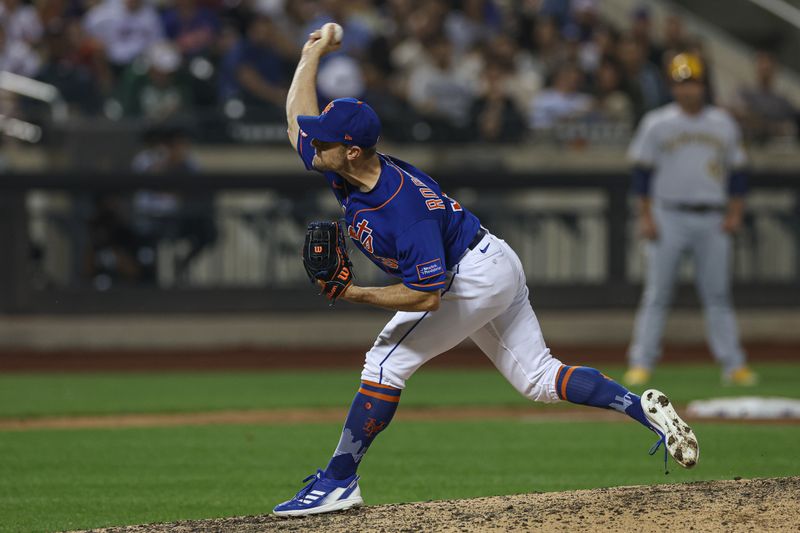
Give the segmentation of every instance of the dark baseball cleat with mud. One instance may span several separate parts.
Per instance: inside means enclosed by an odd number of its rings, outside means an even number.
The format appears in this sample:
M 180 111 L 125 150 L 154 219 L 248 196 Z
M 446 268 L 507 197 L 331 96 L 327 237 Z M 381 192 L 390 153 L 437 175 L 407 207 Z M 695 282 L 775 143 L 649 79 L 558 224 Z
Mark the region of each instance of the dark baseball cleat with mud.
M 690 426 L 683 421 L 678 415 L 667 396 L 663 393 L 654 389 L 648 389 L 641 395 L 641 402 L 645 415 L 650 423 L 664 435 L 664 442 L 669 453 L 679 465 L 685 468 L 691 468 L 695 466 L 699 458 L 699 445 L 696 437 Z

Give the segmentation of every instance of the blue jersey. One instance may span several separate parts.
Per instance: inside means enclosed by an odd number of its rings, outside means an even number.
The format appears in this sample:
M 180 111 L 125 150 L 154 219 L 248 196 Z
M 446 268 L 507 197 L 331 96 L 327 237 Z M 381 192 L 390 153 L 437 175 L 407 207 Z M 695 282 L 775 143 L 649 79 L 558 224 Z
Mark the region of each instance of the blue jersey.
M 479 230 L 480 223 L 476 216 L 445 195 L 433 179 L 415 167 L 398 159 L 380 153 L 381 173 L 376 186 L 368 192 L 362 192 L 335 172 L 323 172 L 344 211 L 348 234 L 362 252 L 375 264 L 390 275 L 400 278 L 406 287 L 421 291 L 433 291 L 446 288 L 446 271 L 453 268 L 463 255 Z M 301 131 L 298 138 L 297 150 L 308 170 L 314 170 L 312 163 L 315 151 L 308 136 Z

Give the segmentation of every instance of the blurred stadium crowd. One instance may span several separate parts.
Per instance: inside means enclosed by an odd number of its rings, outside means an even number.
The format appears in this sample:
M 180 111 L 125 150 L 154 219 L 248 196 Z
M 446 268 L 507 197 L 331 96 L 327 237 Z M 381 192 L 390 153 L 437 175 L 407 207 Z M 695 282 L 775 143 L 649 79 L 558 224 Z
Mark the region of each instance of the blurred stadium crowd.
M 670 95 L 664 67 L 675 53 L 689 50 L 705 57 L 702 39 L 687 33 L 679 16 L 668 17 L 662 27 L 655 27 L 646 6 L 631 12 L 627 21 L 603 21 L 596 0 L 33 0 L 0 0 L 0 70 L 31 77 L 57 87 L 73 114 L 110 119 L 140 118 L 151 123 L 178 123 L 201 141 L 219 141 L 219 125 L 234 120 L 267 123 L 283 122 L 285 96 L 306 35 L 327 21 L 339 21 L 346 30 L 341 52 L 326 58 L 319 72 L 320 101 L 355 95 L 371 103 L 384 121 L 384 137 L 394 141 L 476 141 L 509 143 L 531 138 L 553 138 L 570 143 L 590 142 L 593 136 L 624 142 L 642 114 L 669 101 Z M 738 116 L 750 141 L 796 135 L 796 113 L 789 101 L 774 90 L 775 62 L 766 51 L 757 57 L 757 85 L 741 88 L 737 102 L 722 102 Z M 0 114 L 33 118 L 33 110 L 7 96 L 0 100 Z

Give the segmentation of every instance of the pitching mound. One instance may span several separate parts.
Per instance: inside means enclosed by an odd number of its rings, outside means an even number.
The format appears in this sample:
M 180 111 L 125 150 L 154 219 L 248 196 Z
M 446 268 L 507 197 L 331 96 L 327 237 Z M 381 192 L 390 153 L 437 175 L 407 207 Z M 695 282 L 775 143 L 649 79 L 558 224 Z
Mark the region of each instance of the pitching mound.
M 297 532 L 350 532 L 354 531 L 395 532 L 549 531 L 607 532 L 612 531 L 771 531 L 800 531 L 800 477 L 733 481 L 721 481 L 651 486 L 637 486 L 555 493 L 545 493 L 368 507 L 335 514 L 286 519 L 264 516 L 181 522 L 170 524 L 135 526 L 102 530 L 108 532 L 262 532 L 266 531 Z

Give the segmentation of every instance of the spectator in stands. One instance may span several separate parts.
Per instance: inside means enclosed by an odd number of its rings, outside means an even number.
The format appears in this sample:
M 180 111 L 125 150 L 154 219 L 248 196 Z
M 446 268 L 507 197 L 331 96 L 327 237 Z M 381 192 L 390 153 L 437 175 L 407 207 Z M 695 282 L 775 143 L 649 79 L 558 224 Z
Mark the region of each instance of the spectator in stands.
M 126 116 L 144 117 L 152 120 L 163 121 L 183 114 L 188 116 L 191 112 L 192 98 L 184 74 L 181 70 L 181 56 L 175 47 L 166 40 L 150 47 L 142 58 L 124 73 L 120 90 L 121 94 L 120 99 Z
M 285 118 L 285 103 L 290 77 L 288 57 L 281 55 L 284 47 L 276 46 L 276 42 L 285 38 L 269 17 L 257 15 L 248 28 L 246 38 L 240 41 L 223 60 L 220 69 L 221 98 L 225 101 L 231 98 L 241 98 L 247 107 L 248 115 L 260 120 L 277 120 Z
M 592 41 L 596 30 L 599 24 L 597 9 L 597 0 L 572 0 L 570 3 L 571 12 L 573 23 L 578 31 L 578 39 L 583 43 L 588 43 Z
M 188 245 L 175 251 L 174 263 L 176 279 L 186 281 L 192 261 L 205 249 L 215 242 L 218 234 L 214 214 L 215 205 L 213 192 L 200 190 L 193 193 L 178 194 L 164 191 L 141 190 L 134 193 L 132 200 L 132 230 L 138 245 L 136 256 L 141 271 L 146 272 L 152 268 L 159 244 L 163 242 L 184 242 Z M 147 173 L 193 174 L 199 171 L 199 165 L 191 153 L 191 143 L 186 131 L 181 126 L 169 126 L 150 130 L 145 139 L 148 146 L 133 161 L 134 172 Z
M 564 58 L 563 62 L 574 63 L 585 72 L 583 68 L 581 55 L 583 43 L 580 39 L 580 31 L 576 24 L 570 23 L 563 28 L 561 32 L 563 53 Z
M 444 24 L 446 37 L 453 44 L 456 55 L 460 55 L 470 50 L 477 45 L 485 42 L 500 32 L 502 28 L 502 18 L 499 10 L 493 0 L 464 0 L 461 4 L 461 9 L 452 10 L 447 14 Z
M 415 0 L 387 0 L 381 8 L 380 13 L 384 20 L 391 21 L 398 25 L 401 25 L 408 21 L 410 17 L 418 6 L 418 2 Z M 389 33 L 394 33 L 398 31 L 397 27 L 389 30 Z
M 602 25 L 598 25 L 593 30 L 591 39 L 580 42 L 577 54 L 577 59 L 584 73 L 591 76 L 596 71 L 604 57 L 613 46 L 613 36 L 610 31 Z
M 219 36 L 215 43 L 214 54 L 218 71 L 218 98 L 220 102 L 225 102 L 239 97 L 241 93 L 236 75 L 235 68 L 244 45 L 243 37 L 233 21 L 225 18 Z
M 317 17 L 320 10 L 318 0 L 257 0 L 255 4 L 259 13 L 271 19 L 273 23 L 279 28 L 282 34 L 288 36 L 293 47 L 300 50 L 307 39 L 307 32 L 310 21 Z M 246 24 L 241 26 L 243 33 L 246 29 Z M 225 20 L 231 19 L 226 12 Z
M 232 21 L 226 19 L 222 21 L 220 31 L 217 37 L 214 41 L 210 56 L 218 63 L 228 56 L 240 43 L 242 39 L 242 35 L 236 26 Z
M 617 32 L 599 22 L 597 0 L 285 0 L 61 0 L 0 0 L 0 24 L 13 39 L 0 48 L 0 68 L 34 76 L 40 69 L 39 52 L 44 57 L 39 78 L 58 87 L 74 109 L 95 114 L 109 95 L 121 95 L 128 116 L 163 116 L 182 112 L 188 103 L 209 107 L 235 100 L 228 117 L 248 116 L 261 120 L 283 119 L 286 90 L 299 49 L 295 39 L 305 40 L 307 31 L 335 18 L 346 26 L 343 52 L 329 57 L 319 69 L 320 95 L 325 100 L 348 94 L 384 102 L 386 116 L 396 114 L 401 138 L 416 138 L 408 132 L 424 117 L 440 137 L 464 138 L 478 119 L 470 115 L 471 109 L 492 109 L 486 116 L 501 117 L 509 109 L 506 98 L 527 114 L 526 121 L 546 127 L 575 111 L 582 115 L 590 91 L 598 98 L 594 110 L 599 116 L 625 118 L 633 107 L 635 118 L 669 98 L 657 63 L 672 51 L 690 46 L 679 17 L 667 17 L 663 30 L 665 51 L 652 42 L 650 13 L 644 7 L 634 11 L 632 35 L 620 41 Z M 156 60 L 146 52 L 167 37 L 185 59 L 185 69 L 175 66 L 172 53 L 163 51 Z M 564 62 L 576 63 L 583 72 L 575 76 L 561 72 Z M 621 86 L 629 98 L 620 95 L 620 70 L 608 61 L 618 55 L 622 67 Z M 536 98 L 544 79 L 555 80 L 542 98 Z M 40 39 L 43 19 L 57 30 Z M 144 71 L 129 67 L 144 55 Z M 185 70 L 193 74 L 189 88 L 183 86 Z M 570 88 L 573 79 L 589 81 Z
M 530 106 L 529 123 L 530 127 L 537 130 L 545 130 L 550 129 L 561 121 L 579 118 L 590 112 L 592 107 L 592 100 L 590 96 L 579 91 L 583 81 L 583 74 L 577 65 L 573 63 L 564 63 L 555 72 L 551 85 L 534 98 Z
M 83 260 L 83 274 L 97 290 L 107 290 L 117 283 L 128 283 L 155 280 L 152 256 L 149 262 L 150 268 L 143 268 L 142 263 L 137 256 L 140 246 L 139 240 L 132 230 L 127 199 L 120 195 L 102 194 L 93 199 L 93 212 L 88 222 L 88 231 L 89 241 Z
M 473 106 L 470 114 L 474 121 L 472 130 L 478 133 L 479 140 L 486 142 L 513 142 L 521 140 L 527 128 L 522 113 L 520 113 L 508 91 L 508 84 L 509 72 L 501 63 L 490 63 L 486 65 L 483 76 L 484 86 L 480 96 Z
M 43 28 L 43 32 L 51 32 L 58 28 L 63 28 L 67 20 L 72 19 L 79 19 L 83 13 L 84 9 L 83 2 L 79 0 L 36 0 L 35 4 L 37 13 Z
M 563 0 L 536 0 L 535 4 L 539 4 L 539 9 L 538 16 L 552 20 L 557 27 L 561 27 L 570 22 L 570 2 Z
M 541 17 L 536 19 L 532 28 L 534 49 L 535 67 L 541 79 L 546 79 L 550 77 L 558 66 L 566 60 L 566 51 L 560 30 L 554 18 Z
M 595 74 L 593 90 L 594 102 L 594 113 L 599 120 L 621 122 L 632 126 L 633 119 L 633 107 L 630 98 L 622 89 L 622 72 L 620 66 L 612 58 L 606 58 L 600 65 Z
M 755 68 L 756 86 L 744 86 L 739 89 L 734 109 L 735 114 L 742 124 L 745 135 L 754 140 L 762 142 L 776 136 L 796 136 L 796 129 L 797 111 L 789 100 L 783 95 L 776 91 L 774 85 L 777 65 L 773 55 L 767 51 L 761 51 L 756 55 Z
M 34 46 L 41 38 L 43 34 L 43 30 L 41 22 L 35 7 L 27 4 L 23 4 L 21 0 L 2 0 L 0 3 L 0 25 L 5 31 L 5 37 L 10 46 L 15 46 L 17 42 L 21 41 L 30 46 Z
M 162 15 L 165 36 L 174 42 L 180 52 L 186 57 L 191 57 L 199 55 L 207 55 L 220 31 L 221 23 L 216 13 L 204 7 L 197 7 L 197 0 L 175 0 L 174 6 L 165 10 Z
M 172 127 L 166 129 L 163 139 L 165 150 L 163 160 L 148 171 L 152 172 L 183 173 L 198 173 L 200 170 L 200 165 L 192 153 L 192 143 L 187 131 L 181 127 Z
M 157 126 L 146 131 L 143 138 L 144 147 L 134 158 L 132 164 L 132 170 L 137 173 L 198 173 L 199 165 L 191 153 L 191 143 L 186 131 L 180 126 Z
M 513 36 L 521 48 L 530 51 L 534 49 L 534 29 L 536 20 L 542 17 L 539 11 L 539 0 L 522 0 L 517 3 L 515 8 L 510 9 L 504 8 L 504 26 L 503 33 Z
M 447 13 L 447 7 L 442 1 L 431 1 L 423 4 L 413 11 L 411 15 L 403 25 L 402 39 L 393 46 L 391 53 L 391 63 L 394 69 L 407 76 L 414 70 L 432 62 L 429 51 L 429 47 L 425 45 L 440 38 L 443 34 L 444 19 Z
M 97 115 L 101 110 L 102 105 L 101 90 L 98 77 L 94 75 L 91 65 L 86 63 L 81 53 L 79 35 L 80 30 L 79 23 L 75 20 L 69 21 L 65 20 L 60 23 L 67 25 L 48 28 L 43 43 L 43 65 L 37 76 L 39 80 L 52 85 L 56 87 L 65 101 L 69 104 L 73 111 L 77 110 L 86 115 Z
M 408 99 L 418 113 L 431 121 L 440 138 L 449 137 L 455 141 L 471 122 L 469 114 L 474 97 L 475 91 L 469 80 L 461 74 L 453 56 L 454 52 L 451 43 L 444 37 L 440 37 L 429 43 L 428 50 L 432 61 L 416 67 L 411 73 L 408 83 Z
M 612 58 L 616 60 L 617 54 L 617 49 L 620 38 L 619 32 L 609 25 L 601 24 L 597 28 L 594 34 L 594 45 L 596 48 L 596 53 L 598 60 L 598 66 L 604 61 Z
M 164 39 L 161 21 L 157 11 L 147 0 L 100 0 L 102 1 L 87 12 L 84 19 L 84 28 L 88 35 L 96 40 L 104 47 L 106 56 L 115 75 L 119 75 L 133 60 L 156 43 Z
M 4 26 L 0 24 L 0 71 L 6 71 L 23 76 L 32 77 L 36 75 L 39 70 L 41 64 L 41 60 L 37 54 L 25 40 L 9 40 Z
M 326 57 L 319 67 L 317 78 L 317 89 L 323 104 L 335 99 L 345 97 L 362 97 L 365 89 L 362 69 L 360 61 L 351 56 L 340 53 L 334 53 Z
M 506 34 L 499 34 L 486 44 L 482 68 L 494 63 L 503 67 L 504 71 L 503 81 L 506 93 L 513 101 L 518 109 L 526 109 L 534 96 L 543 87 L 543 79 L 535 67 L 535 60 L 529 52 L 520 48 L 516 41 Z
M 257 18 L 264 19 L 270 23 L 270 39 L 268 45 L 276 54 L 293 64 L 297 61 L 301 49 L 307 38 L 308 33 L 303 26 L 318 12 L 319 0 L 296 0 L 292 1 L 254 0 L 252 11 L 247 12 L 247 21 L 241 33 L 246 36 L 252 25 L 252 21 Z M 297 12 L 298 19 L 294 20 L 287 16 L 287 13 L 293 13 Z M 299 7 L 306 5 L 305 10 Z
M 394 36 L 387 33 L 388 34 L 377 36 L 372 42 L 368 50 L 363 56 L 363 61 L 366 65 L 368 63 L 373 65 L 382 72 L 386 73 L 387 76 L 393 76 L 395 72 L 392 63 L 391 58 L 392 44 Z
M 663 35 L 661 51 L 673 51 L 668 61 L 662 57 L 659 62 L 654 62 L 661 68 L 666 68 L 666 66 L 675 54 L 685 51 L 689 43 L 685 31 L 683 19 L 676 15 L 669 15 L 664 19 Z
M 641 5 L 634 10 L 631 15 L 631 21 L 630 36 L 639 43 L 644 50 L 648 61 L 660 68 L 665 64 L 663 56 L 664 52 L 664 48 L 656 43 L 653 39 L 654 32 L 652 26 L 652 21 L 649 8 L 645 5 Z
M 573 5 L 573 12 L 575 16 L 575 22 L 568 25 L 561 32 L 567 46 L 566 50 L 567 60 L 577 62 L 584 73 L 591 77 L 600 64 L 604 53 L 609 47 L 609 35 L 605 28 L 599 23 L 594 0 L 584 0 Z
M 86 33 L 81 19 L 77 17 L 68 17 L 63 20 L 63 29 L 67 42 L 67 47 L 74 51 L 74 60 L 91 72 L 101 93 L 105 95 L 111 94 L 114 88 L 114 75 L 108 63 L 103 45 Z
M 381 118 L 382 126 L 382 137 L 395 141 L 414 141 L 413 129 L 420 119 L 414 110 L 405 99 L 401 86 L 393 81 L 390 72 L 386 70 L 378 63 L 368 62 L 363 65 L 364 92 L 363 97 Z
M 646 112 L 665 104 L 670 99 L 663 79 L 661 69 L 647 60 L 646 51 L 640 42 L 629 35 L 622 38 L 618 47 L 618 56 L 622 64 L 624 76 L 624 87 L 634 105 L 635 118 L 637 122 Z

